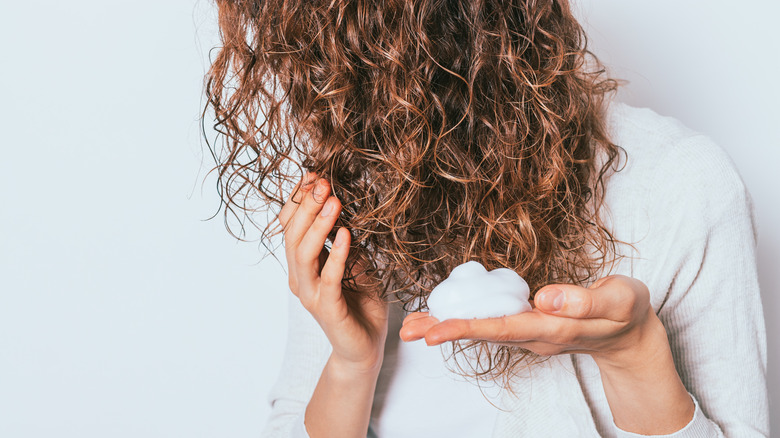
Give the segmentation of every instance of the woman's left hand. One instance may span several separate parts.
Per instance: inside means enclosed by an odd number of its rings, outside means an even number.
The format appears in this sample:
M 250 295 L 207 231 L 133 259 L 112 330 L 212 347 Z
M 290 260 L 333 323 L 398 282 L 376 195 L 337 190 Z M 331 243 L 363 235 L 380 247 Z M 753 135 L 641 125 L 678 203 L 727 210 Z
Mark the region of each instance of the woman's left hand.
M 569 284 L 551 284 L 540 289 L 535 296 L 532 311 L 498 318 L 478 319 L 453 319 L 440 321 L 426 313 L 412 313 L 405 319 L 400 335 L 403 340 L 410 341 L 424 338 L 429 346 L 455 340 L 482 340 L 524 348 L 540 355 L 555 355 L 565 353 L 590 353 L 597 361 L 623 367 L 630 366 L 632 361 L 643 362 L 642 351 L 656 349 L 659 343 L 668 345 L 665 331 L 650 305 L 649 289 L 640 281 L 626 276 L 614 275 L 600 279 L 587 288 Z
M 622 430 L 645 435 L 658 435 L 669 434 L 681 429 L 693 419 L 695 407 L 676 370 L 665 329 L 651 306 L 648 288 L 641 281 L 626 276 L 616 275 L 600 279 L 587 288 L 569 284 L 554 284 L 543 287 L 535 294 L 533 311 L 498 318 L 478 319 L 449 319 L 441 322 L 425 313 L 411 313 L 405 320 L 399 336 L 406 342 L 424 338 L 429 346 L 456 340 L 481 340 L 524 348 L 540 355 L 555 355 L 565 353 L 586 353 L 592 356 L 600 370 L 602 382 L 615 424 Z

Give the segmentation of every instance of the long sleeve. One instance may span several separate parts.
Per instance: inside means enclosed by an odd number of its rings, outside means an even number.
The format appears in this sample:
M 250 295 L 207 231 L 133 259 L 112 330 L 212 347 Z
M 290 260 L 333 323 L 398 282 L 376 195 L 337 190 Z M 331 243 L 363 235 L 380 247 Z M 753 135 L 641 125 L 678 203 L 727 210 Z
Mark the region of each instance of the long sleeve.
M 669 247 L 654 253 L 657 279 L 670 278 L 668 291 L 660 304 L 658 314 L 666 329 L 677 369 L 686 387 L 697 400 L 703 414 L 712 424 L 712 436 L 768 436 L 768 402 L 766 386 L 766 344 L 764 323 L 755 256 L 756 236 L 751 200 L 741 179 L 725 153 L 702 135 L 690 139 L 666 158 L 670 163 L 665 177 L 677 182 L 676 188 L 667 183 L 658 193 L 663 200 L 660 205 L 678 207 L 668 210 L 667 217 L 659 220 L 664 227 Z
M 626 167 L 609 179 L 607 192 L 608 216 L 616 238 L 631 245 L 621 245 L 621 254 L 626 255 L 610 273 L 627 275 L 643 281 L 651 291 L 651 303 L 666 329 L 677 371 L 699 409 L 689 427 L 668 436 L 678 438 L 709 436 L 768 436 L 768 398 L 766 384 L 766 338 L 756 264 L 756 235 L 751 198 L 728 155 L 709 139 L 688 129 L 674 119 L 660 116 L 649 110 L 632 108 L 621 104 L 614 107 L 611 127 L 616 143 L 625 148 L 628 156 Z M 579 384 L 601 437 L 633 437 L 615 426 L 603 388 L 598 368 L 590 356 L 582 354 L 573 356 Z
M 262 434 L 263 438 L 307 438 L 303 422 L 303 413 L 313 393 L 331 350 L 328 340 L 314 319 L 293 295 L 289 294 L 288 338 L 280 376 L 268 396 L 272 409 L 270 417 Z
M 696 399 L 691 394 L 691 397 L 695 404 L 695 410 L 694 415 L 690 422 L 681 430 L 671 434 L 665 435 L 654 435 L 653 438 L 707 438 L 711 437 L 722 436 L 722 433 L 713 422 L 705 417 Z M 614 426 L 617 434 L 617 438 L 640 438 L 647 437 L 647 435 L 642 435 L 621 430 L 616 426 Z

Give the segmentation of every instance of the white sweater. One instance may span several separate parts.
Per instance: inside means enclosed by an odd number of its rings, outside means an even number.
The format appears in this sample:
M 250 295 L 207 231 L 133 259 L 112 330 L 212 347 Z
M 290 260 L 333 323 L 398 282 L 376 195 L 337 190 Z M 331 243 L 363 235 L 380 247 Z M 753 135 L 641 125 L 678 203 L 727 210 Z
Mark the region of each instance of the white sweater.
M 686 128 L 674 119 L 660 116 L 651 111 L 614 103 L 610 109 L 609 124 L 612 140 L 628 152 L 627 167 L 607 180 L 606 215 L 617 240 L 634 243 L 636 250 L 623 244 L 618 251 L 626 256 L 611 273 L 627 275 L 643 281 L 651 292 L 651 304 L 666 328 L 678 372 L 697 405 L 695 417 L 684 429 L 671 435 L 676 438 L 714 436 L 768 436 L 769 421 L 766 382 L 766 347 L 764 323 L 755 262 L 755 227 L 750 196 L 727 154 L 709 139 Z M 492 437 L 636 437 L 615 427 L 597 367 L 589 355 L 561 355 L 531 370 L 530 377 L 516 379 L 512 385 L 516 396 L 504 395 L 492 432 Z M 263 437 L 287 437 L 303 434 L 302 415 L 329 354 L 329 342 L 311 316 L 299 305 L 290 305 L 288 342 L 281 374 L 269 397 L 273 409 Z

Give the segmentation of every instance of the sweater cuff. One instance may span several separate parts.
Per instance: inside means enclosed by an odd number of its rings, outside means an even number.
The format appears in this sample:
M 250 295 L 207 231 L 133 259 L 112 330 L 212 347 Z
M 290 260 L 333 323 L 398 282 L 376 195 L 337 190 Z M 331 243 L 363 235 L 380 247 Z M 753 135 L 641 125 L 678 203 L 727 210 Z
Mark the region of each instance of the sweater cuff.
M 689 423 L 682 429 L 671 434 L 663 435 L 643 435 L 625 431 L 616 426 L 613 419 L 613 425 L 615 429 L 617 438 L 638 438 L 643 437 L 664 438 L 707 438 L 721 436 L 717 427 L 703 414 L 695 397 L 689 393 L 689 394 L 695 405 L 695 409 L 693 417 Z
M 306 429 L 305 424 L 305 408 L 296 418 L 293 424 L 293 427 L 291 433 L 290 438 L 310 438 Z

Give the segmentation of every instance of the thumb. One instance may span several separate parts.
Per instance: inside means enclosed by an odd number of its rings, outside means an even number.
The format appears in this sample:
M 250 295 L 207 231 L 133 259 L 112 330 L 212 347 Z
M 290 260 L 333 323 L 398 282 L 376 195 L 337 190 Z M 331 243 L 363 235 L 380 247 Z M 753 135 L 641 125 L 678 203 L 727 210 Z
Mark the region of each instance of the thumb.
M 568 284 L 552 284 L 544 287 L 537 292 L 534 298 L 534 306 L 545 313 L 572 318 L 589 318 L 601 316 L 598 308 L 600 304 L 598 297 L 594 297 L 593 291 L 579 286 Z
M 620 275 L 612 275 L 598 280 L 589 289 L 570 284 L 555 284 L 546 286 L 539 290 L 535 296 L 534 301 L 535 306 L 545 313 L 572 318 L 603 318 L 615 321 L 626 321 L 639 312 L 650 306 L 649 292 L 646 286 L 638 280 Z

